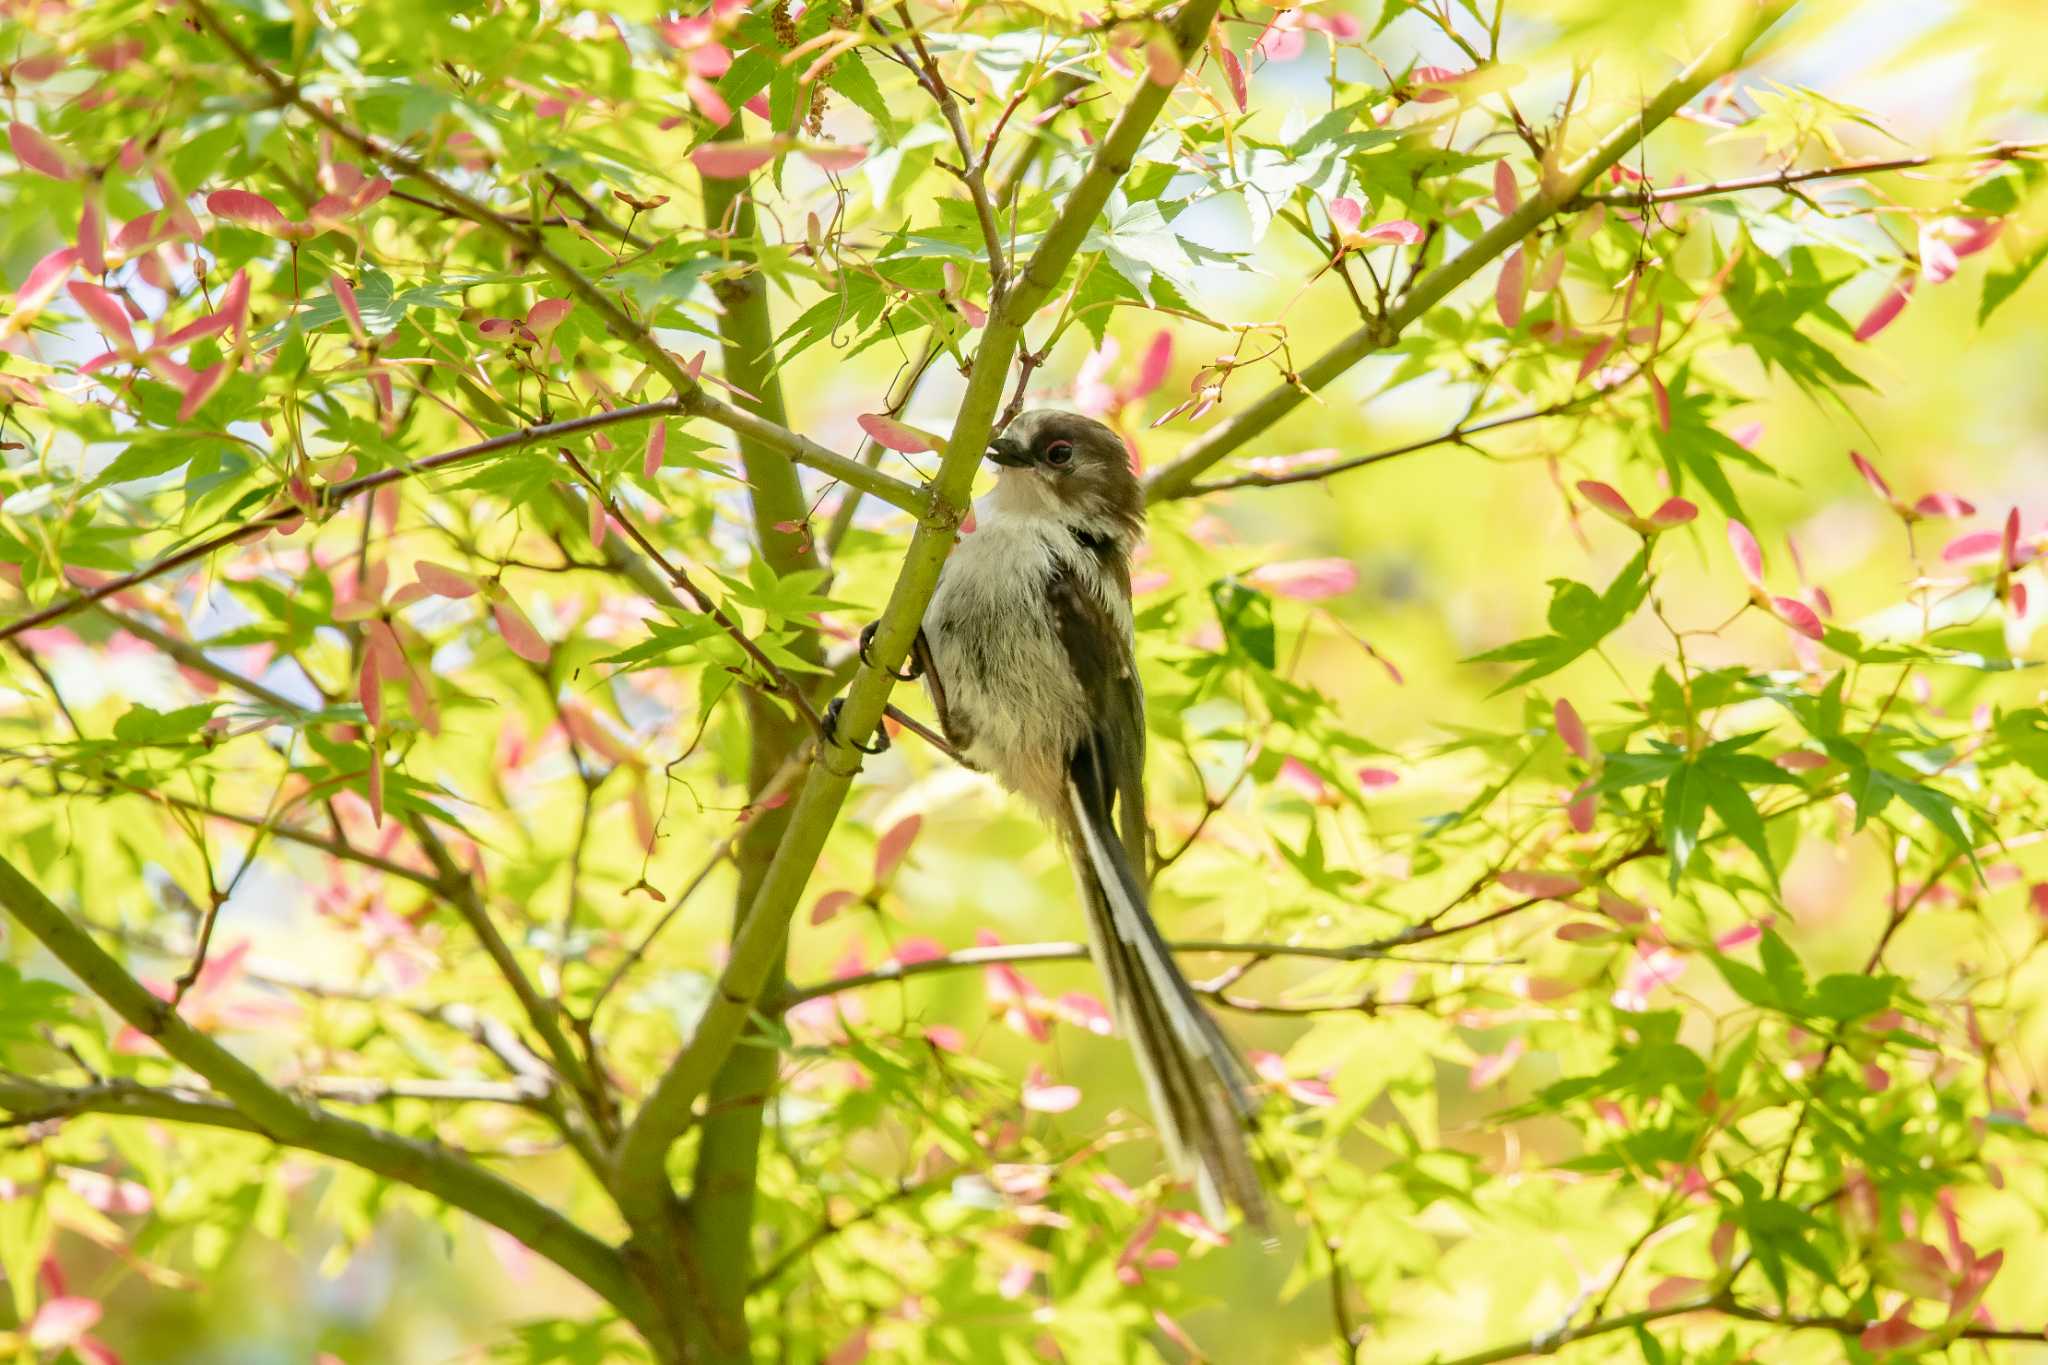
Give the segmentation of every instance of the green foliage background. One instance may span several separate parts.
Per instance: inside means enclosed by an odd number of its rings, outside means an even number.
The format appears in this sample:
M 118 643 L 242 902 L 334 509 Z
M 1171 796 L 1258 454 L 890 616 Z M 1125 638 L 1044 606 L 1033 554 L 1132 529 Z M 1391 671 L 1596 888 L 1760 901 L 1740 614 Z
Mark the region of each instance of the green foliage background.
M 1157 910 L 1174 938 L 1256 946 L 1187 956 L 1273 1084 L 1266 1141 L 1284 1174 L 1273 1245 L 1239 1230 L 1226 1245 L 1162 1172 L 1123 1044 L 1093 1027 L 1092 969 L 1076 960 L 977 966 L 812 995 L 831 979 L 987 944 L 1064 942 L 1081 932 L 1057 849 L 1014 803 L 908 734 L 868 761 L 795 910 L 786 1012 L 771 1009 L 736 1057 L 776 1050 L 773 1095 L 714 1093 L 713 1118 L 680 1137 L 667 1174 L 694 1201 L 718 1116 L 761 1104 L 753 1220 L 723 1222 L 762 1360 L 2048 1360 L 2048 1346 L 1950 1341 L 2047 1327 L 2048 224 L 2031 138 L 2047 27 L 2029 4 L 1792 6 L 1733 90 L 1717 87 L 1623 164 L 1664 187 L 1888 158 L 1934 165 L 1680 200 L 1647 227 L 1610 176 L 1520 247 L 1531 281 L 1564 252 L 1562 284 L 1517 293 L 1493 262 L 1380 351 L 1210 470 L 1205 479 L 1435 442 L 1463 424 L 1548 414 L 1282 487 L 1158 501 L 1140 572 L 1140 652 L 1152 708 Z M 525 426 L 653 400 L 705 349 L 720 404 L 777 375 L 788 427 L 915 486 L 940 468 L 870 442 L 861 416 L 889 408 L 929 347 L 937 357 L 902 422 L 945 434 L 995 304 L 975 211 L 934 102 L 878 42 L 804 81 L 837 7 L 728 13 L 663 34 L 650 7 L 227 4 L 209 8 L 288 94 L 403 144 L 444 183 L 535 229 L 564 269 L 658 331 L 666 362 L 637 350 L 563 274 L 488 227 L 436 208 L 434 180 L 400 173 L 393 194 L 345 202 L 379 168 L 282 104 L 207 26 L 153 4 L 0 10 L 12 117 L 100 176 L 56 177 L 32 140 L 5 163 L 0 274 L 16 292 L 1 367 L 0 627 L 216 530 L 313 510 L 312 524 L 186 569 L 0 649 L 0 852 L 145 981 L 184 970 L 211 901 L 221 902 L 184 1016 L 270 1080 L 393 1132 L 461 1149 L 617 1243 L 646 1211 L 616 1197 L 602 1156 L 683 1048 L 725 967 L 739 830 L 789 816 L 780 759 L 808 731 L 766 669 L 848 678 L 853 633 L 882 612 L 902 567 L 911 516 L 871 497 L 831 545 L 842 491 L 696 410 L 631 422 L 405 479 L 401 493 L 324 508 L 316 491 Z M 1544 190 L 1549 173 L 1515 130 L 1573 153 L 1640 107 L 1678 65 L 1750 20 L 1751 3 L 1315 6 L 1284 22 L 1307 40 L 1293 60 L 1252 57 L 1273 12 L 1234 11 L 1218 41 L 1254 65 L 1243 113 L 1211 51 L 1025 331 L 1032 401 L 1093 407 L 1120 425 L 1164 492 L 1178 456 L 1384 311 L 1361 267 L 1411 280 Z M 195 1087 L 189 1069 L 47 982 L 79 984 L 13 922 L 0 935 L 0 1358 L 62 1359 L 31 1325 L 53 1298 L 103 1307 L 91 1337 L 130 1361 L 575 1361 L 649 1358 L 597 1299 L 512 1238 L 392 1180 L 247 1135 L 83 1110 L 95 1084 Z M 1067 91 L 1037 68 L 1004 148 L 1030 155 L 1006 230 L 1017 262 L 1044 238 L 1166 30 L 1134 9 L 1116 65 L 1067 6 L 909 10 L 966 100 L 975 146 L 1050 33 L 1109 96 L 1020 129 Z M 168 365 L 118 352 L 85 300 L 59 289 L 33 322 L 23 281 L 100 201 L 109 232 L 160 207 L 160 171 L 203 219 L 204 300 L 187 263 L 134 294 L 154 345 L 248 269 L 254 315 Z M 778 152 L 747 179 L 761 223 L 722 213 L 736 191 L 694 155 L 721 97 L 743 146 Z M 620 521 L 723 604 L 759 658 L 668 591 Z M 1698 510 L 1647 538 L 1599 513 L 1581 479 L 1645 511 L 1681 496 Z M 1427 244 L 1355 245 L 1332 269 L 1339 197 Z M 498 925 L 540 1003 L 528 1017 L 479 947 L 472 915 Z M 1948 491 L 1973 513 L 1906 520 L 1858 474 L 1861 452 L 1908 504 Z M 422 559 L 469 576 L 478 596 L 395 598 Z M 545 1081 L 552 1021 L 604 1099 Z M 765 290 L 777 364 L 743 334 L 736 284 Z M 1766 590 L 1748 607 L 1728 522 L 1761 542 Z M 411 677 L 358 688 L 385 620 Z M 1937 283 L 1942 234 L 1998 223 Z M 262 194 L 303 237 L 207 193 Z M 452 1102 L 432 1086 L 511 1086 L 513 1102 Z M 1870 328 L 1882 295 L 1916 279 L 1890 325 Z M 860 145 L 865 164 L 825 178 L 833 147 Z M 733 61 L 721 74 L 688 54 L 715 41 Z M 819 98 L 822 121 L 767 149 Z

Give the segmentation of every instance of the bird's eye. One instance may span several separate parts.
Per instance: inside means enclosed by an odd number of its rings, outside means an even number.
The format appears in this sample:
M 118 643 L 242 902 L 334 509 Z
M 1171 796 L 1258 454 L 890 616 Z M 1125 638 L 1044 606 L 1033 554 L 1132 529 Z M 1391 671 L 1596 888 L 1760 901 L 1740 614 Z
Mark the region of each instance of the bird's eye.
M 1074 451 L 1073 442 L 1064 440 L 1057 440 L 1047 446 L 1044 455 L 1045 463 L 1055 466 L 1064 466 L 1071 462 Z

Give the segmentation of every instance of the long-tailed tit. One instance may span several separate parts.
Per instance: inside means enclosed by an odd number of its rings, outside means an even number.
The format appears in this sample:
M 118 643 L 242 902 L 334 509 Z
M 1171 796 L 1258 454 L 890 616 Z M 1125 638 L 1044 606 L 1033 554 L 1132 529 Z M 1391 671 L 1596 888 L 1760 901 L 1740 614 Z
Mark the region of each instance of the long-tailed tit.
M 1192 1176 L 1206 1214 L 1221 1223 L 1226 1203 L 1263 1222 L 1261 1188 L 1246 1140 L 1254 1109 L 1245 1066 L 1180 973 L 1148 909 L 1144 697 L 1134 658 L 1130 560 L 1143 532 L 1144 502 L 1121 436 L 1099 422 L 1067 412 L 1033 411 L 1016 418 L 987 452 L 999 469 L 995 490 L 976 506 L 976 529 L 952 551 L 926 612 L 907 677 L 923 676 L 946 738 L 971 763 L 1035 804 L 1061 835 L 1075 870 L 1094 952 L 1119 1026 L 1132 1043 L 1165 1146 L 1178 1172 Z

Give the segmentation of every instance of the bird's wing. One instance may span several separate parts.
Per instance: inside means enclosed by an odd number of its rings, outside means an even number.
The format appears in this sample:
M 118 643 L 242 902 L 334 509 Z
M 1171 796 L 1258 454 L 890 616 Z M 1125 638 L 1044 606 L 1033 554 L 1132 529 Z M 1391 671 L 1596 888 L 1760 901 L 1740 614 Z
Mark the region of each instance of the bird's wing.
M 1147 827 L 1143 781 L 1145 750 L 1144 702 L 1131 642 L 1118 618 L 1073 565 L 1061 563 L 1047 585 L 1048 602 L 1071 668 L 1086 697 L 1090 728 L 1083 740 L 1107 767 L 1108 785 L 1119 803 L 1118 822 L 1129 865 L 1143 884 L 1148 866 Z

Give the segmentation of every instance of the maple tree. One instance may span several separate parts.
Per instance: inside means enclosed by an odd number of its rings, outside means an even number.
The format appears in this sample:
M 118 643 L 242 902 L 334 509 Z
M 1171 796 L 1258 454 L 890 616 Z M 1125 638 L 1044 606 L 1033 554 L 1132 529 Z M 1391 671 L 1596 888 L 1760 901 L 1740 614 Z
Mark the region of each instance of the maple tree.
M 2041 145 L 2026 139 L 2028 17 L 1950 17 L 1913 39 L 2002 73 L 1942 132 L 1904 143 L 1827 78 L 1841 33 L 1885 7 L 1744 0 L 1619 7 L 1546 0 L 1110 7 L 718 0 L 708 8 L 18 0 L 0 9 L 8 145 L 0 333 L 0 1138 L 0 1356 L 32 1361 L 154 1359 L 144 1307 L 187 1296 L 228 1317 L 237 1249 L 260 1238 L 312 1259 L 421 1219 L 488 1242 L 506 1284 L 551 1264 L 545 1290 L 465 1322 L 463 1345 L 504 1361 L 1115 1359 L 1872 1361 L 2041 1340 L 2044 1218 L 2038 1081 L 2048 713 L 2032 676 L 2048 523 L 2012 481 L 1936 482 L 1942 462 L 1884 426 L 1876 358 L 1940 298 L 1973 328 L 2013 318 L 2048 247 Z M 1161 922 L 1262 1080 L 1273 1238 L 1209 1225 L 1164 1170 L 1045 833 L 958 764 L 897 677 L 996 430 L 1027 403 L 1077 407 L 1125 434 L 1152 506 L 1137 588 Z M 1371 588 L 1360 572 L 1391 527 L 1476 567 L 1473 595 Z M 306 1317 L 264 1330 L 322 1362 L 400 1358 L 399 1327 Z M 1426 501 L 1377 498 L 1371 479 L 1461 460 Z M 1489 481 L 1514 503 L 1489 534 L 1478 509 Z M 1803 435 L 1759 418 L 1801 404 Z

